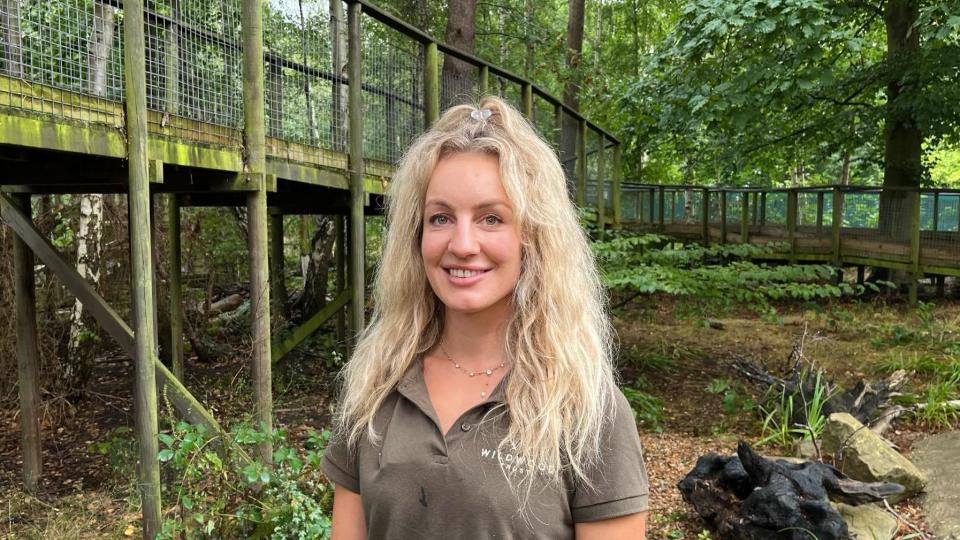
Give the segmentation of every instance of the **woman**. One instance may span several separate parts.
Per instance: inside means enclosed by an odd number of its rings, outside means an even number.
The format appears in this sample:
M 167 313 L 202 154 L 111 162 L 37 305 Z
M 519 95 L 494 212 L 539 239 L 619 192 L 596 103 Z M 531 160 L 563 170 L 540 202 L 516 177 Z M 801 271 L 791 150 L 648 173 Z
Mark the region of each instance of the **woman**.
M 375 312 L 345 370 L 337 433 L 324 458 L 322 469 L 335 484 L 333 539 L 562 538 L 643 539 L 648 488 L 637 431 L 628 403 L 616 387 L 611 361 L 611 332 L 604 308 L 604 297 L 589 246 L 567 194 L 564 174 L 555 155 L 517 111 L 497 98 L 485 98 L 479 107 L 455 106 L 415 142 L 402 161 L 389 188 L 385 248 L 374 288 Z

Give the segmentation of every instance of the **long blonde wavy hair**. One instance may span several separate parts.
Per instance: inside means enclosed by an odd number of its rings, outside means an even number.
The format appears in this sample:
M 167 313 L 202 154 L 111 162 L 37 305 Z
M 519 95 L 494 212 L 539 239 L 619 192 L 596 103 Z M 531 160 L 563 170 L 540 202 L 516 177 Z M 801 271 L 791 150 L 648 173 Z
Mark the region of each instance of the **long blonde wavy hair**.
M 378 409 L 417 357 L 436 346 L 443 332 L 443 307 L 428 283 L 420 251 L 425 195 L 430 177 L 440 158 L 463 151 L 489 153 L 498 156 L 501 180 L 520 225 L 522 248 L 521 274 L 512 298 L 513 312 L 506 335 L 505 357 L 511 361 L 505 395 L 510 428 L 500 447 L 525 456 L 532 463 L 542 464 L 553 480 L 560 481 L 562 472 L 589 486 L 587 471 L 599 463 L 601 426 L 610 414 L 616 385 L 612 365 L 612 333 L 606 311 L 606 301 L 589 244 L 567 192 L 564 173 L 554 151 L 543 141 L 519 112 L 497 97 L 486 97 L 478 106 L 491 112 L 488 118 L 470 116 L 478 107 L 463 104 L 448 109 L 431 129 L 418 138 L 402 159 L 388 189 L 385 247 L 373 287 L 374 305 L 370 323 L 360 336 L 353 356 L 342 372 L 343 388 L 336 423 L 352 448 L 365 434 L 372 443 L 380 444 L 373 421 Z M 537 472 L 535 466 L 519 480 L 521 486 Z

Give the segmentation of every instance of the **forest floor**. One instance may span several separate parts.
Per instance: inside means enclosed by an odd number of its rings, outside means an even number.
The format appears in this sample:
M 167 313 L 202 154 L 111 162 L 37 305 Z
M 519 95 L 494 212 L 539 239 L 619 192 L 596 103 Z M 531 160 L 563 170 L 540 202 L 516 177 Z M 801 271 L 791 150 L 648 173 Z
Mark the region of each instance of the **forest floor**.
M 960 305 L 948 304 L 928 308 L 920 318 L 912 307 L 879 303 L 840 303 L 824 310 L 782 305 L 779 320 L 763 320 L 750 313 L 737 313 L 708 320 L 683 314 L 675 300 L 647 297 L 616 311 L 615 323 L 621 342 L 621 372 L 623 385 L 642 389 L 663 400 L 663 416 L 657 427 L 652 421 L 641 422 L 641 434 L 651 485 L 650 539 L 698 538 L 705 525 L 682 499 L 676 485 L 705 452 L 733 453 L 739 437 L 753 442 L 761 438 L 760 420 L 748 403 L 761 397 L 729 367 L 740 357 L 764 364 L 773 371 L 786 366 L 792 348 L 803 338 L 805 355 L 827 369 L 831 378 L 844 385 L 862 378 L 873 380 L 898 359 L 930 355 L 929 341 L 939 328 L 960 327 Z M 139 536 L 139 509 L 135 492 L 134 453 L 126 427 L 132 425 L 132 365 L 120 356 L 101 359 L 85 400 L 76 405 L 49 398 L 44 405 L 44 475 L 42 492 L 35 498 L 22 492 L 19 424 L 15 399 L 5 398 L 0 409 L 0 539 L 126 538 Z M 275 373 L 276 425 L 287 427 L 293 435 L 328 423 L 333 370 L 306 356 Z M 243 418 L 250 407 L 246 364 L 236 359 L 202 365 L 188 363 L 187 386 L 221 418 Z M 908 456 L 912 442 L 942 428 L 903 418 L 888 435 Z M 895 507 L 910 524 L 928 532 L 918 503 L 910 500 Z M 733 410 L 724 411 L 723 397 L 716 392 L 717 381 L 727 381 L 739 396 Z M 761 448 L 767 455 L 787 455 L 788 449 L 768 446 Z M 97 445 L 114 440 L 107 453 L 98 452 Z M 169 421 L 168 413 L 161 411 L 161 428 Z M 909 536 L 909 524 L 902 523 L 902 536 Z

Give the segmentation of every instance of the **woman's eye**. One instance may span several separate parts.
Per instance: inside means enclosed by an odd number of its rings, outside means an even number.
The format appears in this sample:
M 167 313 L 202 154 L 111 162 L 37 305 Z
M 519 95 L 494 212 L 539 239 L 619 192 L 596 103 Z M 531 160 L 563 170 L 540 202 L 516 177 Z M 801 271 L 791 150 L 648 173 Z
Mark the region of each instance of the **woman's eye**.
M 429 221 L 432 224 L 439 225 L 445 225 L 449 221 L 446 215 L 435 215 L 430 218 Z
M 484 223 L 488 225 L 495 225 L 501 223 L 501 222 L 500 218 L 496 216 L 491 214 L 484 217 Z

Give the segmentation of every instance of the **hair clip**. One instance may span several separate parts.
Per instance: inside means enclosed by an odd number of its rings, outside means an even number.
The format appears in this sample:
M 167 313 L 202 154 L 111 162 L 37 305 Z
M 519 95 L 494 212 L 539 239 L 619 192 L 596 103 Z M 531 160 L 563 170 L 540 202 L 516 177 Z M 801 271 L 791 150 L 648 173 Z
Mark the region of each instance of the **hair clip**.
M 492 115 L 492 111 L 489 109 L 483 108 L 485 109 L 475 109 L 470 112 L 470 115 L 474 120 L 481 121 L 487 120 Z

